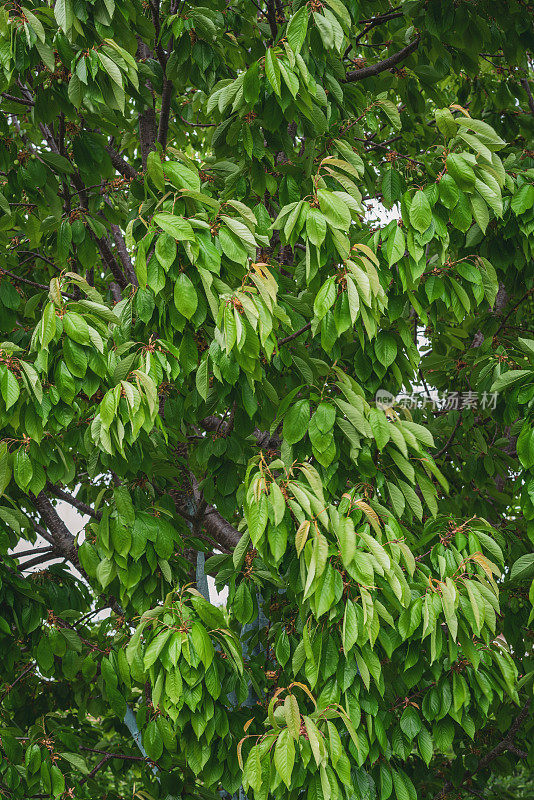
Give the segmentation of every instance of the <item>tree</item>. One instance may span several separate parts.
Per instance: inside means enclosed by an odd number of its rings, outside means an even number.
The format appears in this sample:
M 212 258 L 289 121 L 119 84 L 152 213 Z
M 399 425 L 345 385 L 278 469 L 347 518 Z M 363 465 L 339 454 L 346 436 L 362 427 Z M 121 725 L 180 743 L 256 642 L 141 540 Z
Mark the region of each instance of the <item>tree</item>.
M 0 9 L 0 240 L 3 254 L 0 288 L 0 547 L 0 796 L 7 798 L 206 798 L 222 797 L 387 800 L 487 797 L 532 796 L 533 747 L 534 385 L 534 131 L 532 6 L 521 0 L 353 2 L 338 0 L 206 0 L 204 7 L 185 0 L 29 0 L 23 7 L 16 0 Z M 83 533 L 72 534 L 57 503 L 68 504 L 87 518 Z M 226 606 L 211 604 L 204 572 L 228 592 Z

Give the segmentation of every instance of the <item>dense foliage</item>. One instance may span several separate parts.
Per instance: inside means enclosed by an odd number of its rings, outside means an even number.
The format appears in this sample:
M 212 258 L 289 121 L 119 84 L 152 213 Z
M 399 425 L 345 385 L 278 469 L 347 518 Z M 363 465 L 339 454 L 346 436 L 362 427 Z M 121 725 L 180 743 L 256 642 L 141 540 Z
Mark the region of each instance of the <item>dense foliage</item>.
M 0 8 L 0 492 L 0 795 L 11 800 L 229 797 L 352 800 L 532 797 L 533 734 L 534 416 L 534 190 L 533 7 L 522 0 L 375 0 L 205 0 L 203 7 L 188 0 L 10 0 Z M 88 516 L 84 532 L 74 536 L 58 511 L 59 500 Z M 211 604 L 203 566 L 228 593 L 226 606 Z

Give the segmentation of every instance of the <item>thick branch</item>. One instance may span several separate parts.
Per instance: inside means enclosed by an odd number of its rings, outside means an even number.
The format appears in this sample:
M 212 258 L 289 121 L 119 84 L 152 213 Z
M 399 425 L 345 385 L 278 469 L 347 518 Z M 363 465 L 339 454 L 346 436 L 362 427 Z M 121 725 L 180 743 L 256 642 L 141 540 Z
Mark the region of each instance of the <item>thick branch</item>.
M 345 78 L 345 82 L 353 82 L 377 75 L 384 71 L 391 69 L 404 60 L 419 47 L 420 39 L 418 36 L 415 40 L 397 53 L 382 61 L 370 66 L 348 72 Z
M 125 273 L 130 283 L 135 287 L 139 286 L 136 274 L 131 261 L 130 256 L 126 247 L 125 241 L 120 229 L 117 225 L 112 224 L 111 227 L 112 236 Z
M 157 140 L 164 150 L 166 146 L 169 124 L 170 112 L 173 90 L 173 83 L 165 77 L 163 83 L 161 106 L 158 130 Z
M 112 252 L 107 239 L 104 237 L 99 238 L 95 236 L 95 240 L 103 260 L 115 279 L 115 280 L 122 290 L 127 286 L 128 282 Z
M 233 550 L 237 546 L 242 534 L 223 517 L 214 506 L 208 505 L 200 521 L 206 532 L 210 537 L 221 544 L 229 550 Z
M 123 158 L 112 146 L 106 146 L 105 148 L 115 169 L 126 178 L 130 179 L 134 179 L 137 177 L 137 173 L 135 169 L 123 159 Z
M 276 12 L 275 7 L 274 0 L 266 0 L 267 12 L 267 18 L 273 40 L 275 40 L 277 36 L 277 31 Z
M 215 542 L 220 544 L 227 550 L 231 551 L 235 548 L 241 537 L 241 533 L 219 513 L 214 506 L 206 504 L 202 498 L 196 480 L 192 476 L 192 484 L 194 503 L 197 508 L 197 512 L 191 520 L 193 527 L 204 528 L 207 535 Z M 184 509 L 184 495 L 176 491 L 171 491 L 170 494 L 177 508 L 178 513 L 187 518 L 191 519 L 188 508 Z
M 73 534 L 69 530 L 46 495 L 42 491 L 36 496 L 30 492 L 29 495 L 33 504 L 39 513 L 46 527 L 52 535 L 54 542 L 54 547 L 58 555 L 66 558 L 74 564 L 77 569 L 81 569 L 78 558 L 76 546 Z
M 27 99 L 15 96 L 6 92 L 2 92 L 1 94 L 6 100 L 28 106 L 34 106 L 35 102 L 31 99 Z
M 32 567 L 41 565 L 46 563 L 58 557 L 57 553 L 54 552 L 54 548 L 52 546 L 46 554 L 37 556 L 34 558 L 29 560 L 23 564 L 18 565 L 20 570 L 24 571 Z

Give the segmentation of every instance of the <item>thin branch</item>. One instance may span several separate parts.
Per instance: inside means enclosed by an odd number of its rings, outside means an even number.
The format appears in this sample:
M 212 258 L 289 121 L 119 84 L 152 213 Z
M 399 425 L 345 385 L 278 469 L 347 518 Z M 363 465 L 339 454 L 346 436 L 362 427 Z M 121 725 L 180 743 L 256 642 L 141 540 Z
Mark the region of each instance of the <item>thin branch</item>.
M 50 546 L 45 546 L 47 547 L 42 547 L 28 550 L 24 551 L 15 551 L 12 555 L 12 557 L 19 559 L 30 555 L 34 556 L 38 554 L 48 552 L 52 552 L 53 548 Z
M 384 71 L 391 69 L 404 60 L 417 49 L 420 43 L 420 37 L 417 37 L 415 40 L 397 53 L 386 59 L 373 65 L 352 71 L 347 73 L 345 78 L 345 82 L 353 82 L 362 80 L 368 77 L 375 76 Z
M 51 259 L 35 251 L 27 250 L 17 250 L 18 253 L 22 255 L 30 255 L 43 261 L 47 263 L 51 266 L 56 270 L 57 266 Z
M 534 293 L 534 287 L 529 289 L 525 293 L 519 300 L 505 316 L 502 321 L 494 336 L 497 336 L 505 325 L 505 324 L 510 317 L 525 300 L 528 299 L 531 294 Z
M 25 668 L 12 684 L 10 684 L 0 697 L 0 705 L 6 696 L 14 687 L 17 683 L 21 680 L 29 673 L 35 669 L 35 664 L 30 664 Z
M 58 498 L 66 502 L 84 514 L 92 517 L 98 520 L 102 519 L 102 512 L 95 510 L 92 507 L 70 494 L 60 487 L 47 480 L 46 488 Z
M 6 92 L 2 92 L 1 95 L 7 100 L 28 106 L 34 107 L 35 103 L 32 99 L 27 99 L 15 96 Z
M 180 114 L 180 119 L 187 125 L 193 127 L 198 127 L 202 128 L 213 127 L 217 125 L 217 123 L 207 123 L 191 122 L 187 120 L 181 115 Z
M 24 571 L 32 567 L 41 565 L 50 561 L 56 558 L 60 558 L 64 557 L 55 552 L 52 547 L 46 555 L 40 555 L 24 563 L 19 565 L 19 570 Z
M 470 771 L 464 774 L 462 782 L 459 786 L 455 786 L 449 781 L 446 782 L 442 790 L 435 796 L 434 800 L 443 800 L 449 795 L 451 791 L 460 789 L 471 777 L 481 770 L 489 766 L 494 759 L 502 753 L 513 748 L 516 755 L 521 752 L 521 759 L 528 755 L 522 751 L 518 751 L 513 742 L 514 737 L 526 718 L 531 704 L 530 698 L 525 704 L 511 725 L 506 735 L 495 747 L 479 760 L 478 764 Z
M 462 418 L 460 414 L 451 434 L 449 438 L 443 447 L 437 453 L 433 455 L 434 460 L 442 456 L 448 449 L 450 445 L 454 439 L 457 431 L 461 423 Z
M 3 267 L 0 267 L 0 275 L 3 274 L 7 275 L 15 280 L 32 286 L 38 288 L 48 291 L 50 290 L 50 286 L 36 282 L 18 275 L 8 270 Z M 75 296 L 67 292 L 62 291 L 61 293 L 69 299 L 75 300 Z
M 311 322 L 305 325 L 301 328 L 292 334 L 284 338 L 277 341 L 278 347 L 288 342 L 293 340 L 311 328 Z

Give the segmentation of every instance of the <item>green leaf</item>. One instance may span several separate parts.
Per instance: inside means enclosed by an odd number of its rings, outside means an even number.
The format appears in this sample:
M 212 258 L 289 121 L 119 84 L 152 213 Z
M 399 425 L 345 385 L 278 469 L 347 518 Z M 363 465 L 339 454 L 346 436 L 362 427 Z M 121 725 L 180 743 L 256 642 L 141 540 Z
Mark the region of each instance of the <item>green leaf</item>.
M 0 387 L 5 404 L 5 410 L 7 411 L 15 404 L 19 397 L 20 393 L 20 388 L 17 380 L 15 376 L 8 368 L 4 367 L 1 374 L 0 383 Z
M 389 236 L 387 242 L 387 250 L 386 248 L 388 263 L 390 267 L 401 259 L 404 255 L 406 247 L 405 237 L 402 229 L 397 225 Z
M 310 405 L 308 399 L 302 399 L 295 402 L 286 414 L 283 423 L 283 438 L 289 444 L 294 444 L 300 441 L 305 435 L 308 429 L 310 418 Z
M 33 467 L 30 459 L 24 448 L 19 448 L 15 454 L 13 464 L 13 470 L 14 478 L 18 486 L 24 491 L 29 485 L 33 475 Z
M 514 563 L 511 569 L 510 576 L 510 581 L 515 582 L 526 580 L 530 580 L 534 575 L 534 553 L 529 553 L 522 556 L 517 560 Z
M 289 21 L 286 32 L 286 37 L 289 44 L 294 53 L 300 52 L 306 38 L 309 16 L 307 6 L 304 5 L 293 15 Z
M 374 347 L 377 358 L 383 366 L 388 367 L 394 362 L 397 356 L 398 349 L 396 339 L 392 334 L 385 332 L 381 332 L 376 339 Z
M 523 184 L 515 193 L 512 199 L 511 204 L 512 211 L 517 215 L 521 215 L 534 207 L 534 184 Z
M 333 193 L 325 189 L 318 189 L 317 193 L 320 209 L 323 215 L 330 227 L 344 231 L 348 231 L 351 224 L 351 216 L 347 204 Z
M 179 274 L 174 286 L 174 302 L 178 311 L 188 319 L 192 318 L 198 306 L 198 297 L 193 284 L 187 275 L 183 272 Z
M 289 730 L 285 727 L 278 736 L 274 751 L 274 764 L 277 772 L 280 776 L 289 790 L 291 779 L 295 758 L 295 751 L 293 739 L 290 734 Z
M 270 83 L 273 89 L 279 97 L 281 94 L 281 80 L 280 69 L 277 58 L 273 54 L 272 49 L 268 47 L 265 57 L 265 72 Z
M 402 715 L 400 721 L 400 727 L 410 740 L 412 740 L 418 735 L 422 728 L 422 723 L 418 713 L 412 705 L 407 706 Z
M 153 218 L 154 222 L 177 241 L 194 241 L 195 237 L 193 229 L 187 220 L 177 216 L 167 213 L 156 213 Z
M 390 438 L 389 424 L 383 411 L 373 408 L 371 408 L 369 415 L 369 420 L 376 443 L 379 450 L 383 450 Z
M 318 320 L 321 320 L 328 312 L 335 302 L 337 294 L 336 285 L 334 278 L 329 277 L 320 289 L 314 301 L 314 313 Z
M 439 197 L 442 204 L 449 209 L 453 209 L 456 205 L 458 201 L 460 193 L 458 187 L 450 174 L 444 174 L 439 183 Z
M 428 228 L 432 220 L 432 213 L 430 204 L 423 190 L 418 190 L 413 197 L 409 212 L 409 217 L 411 225 L 420 233 L 424 233 Z
M 469 163 L 460 155 L 452 153 L 447 156 L 446 164 L 448 173 L 455 182 L 460 188 L 469 188 L 475 185 L 475 175 Z

